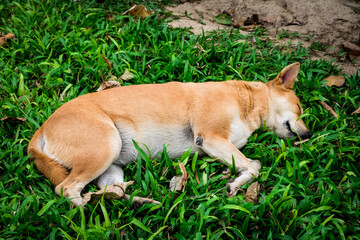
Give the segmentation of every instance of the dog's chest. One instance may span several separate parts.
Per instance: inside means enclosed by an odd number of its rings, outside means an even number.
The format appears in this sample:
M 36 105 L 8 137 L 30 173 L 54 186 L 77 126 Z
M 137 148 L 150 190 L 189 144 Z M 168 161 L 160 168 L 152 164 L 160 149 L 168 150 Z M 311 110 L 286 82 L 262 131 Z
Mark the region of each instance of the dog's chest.
M 251 131 L 247 125 L 239 118 L 241 117 L 235 117 L 232 122 L 231 125 L 231 134 L 230 139 L 232 143 L 235 147 L 239 148 L 243 147 L 246 143 L 248 139 L 252 132 Z

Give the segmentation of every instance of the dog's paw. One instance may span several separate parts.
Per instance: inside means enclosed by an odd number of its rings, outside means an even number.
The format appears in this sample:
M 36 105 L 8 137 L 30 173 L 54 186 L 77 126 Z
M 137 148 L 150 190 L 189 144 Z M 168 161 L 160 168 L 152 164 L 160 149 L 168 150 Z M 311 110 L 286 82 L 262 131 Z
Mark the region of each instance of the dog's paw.
M 236 196 L 236 195 L 238 191 L 239 190 L 237 185 L 235 183 L 236 178 L 232 178 L 234 179 L 230 179 L 227 183 L 227 187 L 226 192 L 229 197 L 233 197 Z
M 71 201 L 71 207 L 73 208 L 78 206 L 82 206 L 82 207 L 84 206 L 83 202 L 83 198 L 79 197 L 75 198 L 72 198 Z

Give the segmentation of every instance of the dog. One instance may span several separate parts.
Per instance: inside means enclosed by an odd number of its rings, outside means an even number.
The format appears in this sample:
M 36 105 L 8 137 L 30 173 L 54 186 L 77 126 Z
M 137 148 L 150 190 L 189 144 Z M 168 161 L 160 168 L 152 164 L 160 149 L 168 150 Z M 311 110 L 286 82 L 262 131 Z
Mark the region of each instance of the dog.
M 93 181 L 101 188 L 111 184 L 124 182 L 123 167 L 137 159 L 139 153 L 134 146 L 133 140 L 154 154 L 161 152 L 165 143 L 171 159 L 179 157 L 191 147 L 191 152 L 210 156 L 227 165 L 235 165 L 238 176 L 228 181 L 227 192 L 228 196 L 234 196 L 242 185 L 251 181 L 258 176 L 261 165 L 259 161 L 248 159 L 238 150 L 245 145 L 251 133 L 260 127 L 265 126 L 282 138 L 298 137 L 309 138 L 313 135 L 300 117 L 303 112 L 300 102 L 292 89 L 300 68 L 299 62 L 286 67 L 272 80 L 266 83 L 231 80 L 222 82 L 188 83 L 172 82 L 161 84 L 135 85 L 109 89 L 104 91 L 84 95 L 67 102 L 54 112 L 36 132 L 29 143 L 28 151 L 36 166 L 55 186 L 55 192 L 70 198 L 74 206 L 82 205 L 81 191 L 89 183 Z

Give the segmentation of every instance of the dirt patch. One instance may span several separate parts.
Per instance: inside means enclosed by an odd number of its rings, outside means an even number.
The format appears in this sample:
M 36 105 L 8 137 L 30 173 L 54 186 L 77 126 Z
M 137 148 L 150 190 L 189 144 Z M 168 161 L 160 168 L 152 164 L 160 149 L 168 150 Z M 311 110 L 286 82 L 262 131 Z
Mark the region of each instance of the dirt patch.
M 200 34 L 207 31 L 230 28 L 229 26 L 221 25 L 212 19 L 223 12 L 231 15 L 233 22 L 244 22 L 253 15 L 257 14 L 262 25 L 269 30 L 271 36 L 275 36 L 280 31 L 286 31 L 291 34 L 297 32 L 305 36 L 312 36 L 309 40 L 301 39 L 305 46 L 309 46 L 313 42 L 319 42 L 324 45 L 334 47 L 324 52 L 315 51 L 313 59 L 322 58 L 332 59 L 334 52 L 338 52 L 342 48 L 342 44 L 347 41 L 360 45 L 360 1 L 350 0 L 319 0 L 315 1 L 311 0 L 294 1 L 288 0 L 213 0 L 191 1 L 182 0 L 183 3 L 174 7 L 168 7 L 166 11 L 170 11 L 179 18 L 168 25 L 175 27 L 192 27 L 191 31 L 195 34 Z M 344 59 L 337 59 L 337 62 L 345 73 L 350 75 L 355 73 L 359 69 L 359 65 L 351 63 L 351 61 Z

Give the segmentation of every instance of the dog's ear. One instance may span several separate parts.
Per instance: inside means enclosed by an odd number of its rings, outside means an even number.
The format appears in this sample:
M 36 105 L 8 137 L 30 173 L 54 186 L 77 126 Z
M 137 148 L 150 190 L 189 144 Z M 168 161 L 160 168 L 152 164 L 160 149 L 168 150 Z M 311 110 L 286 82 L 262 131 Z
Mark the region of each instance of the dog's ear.
M 277 76 L 273 81 L 274 81 L 274 84 L 279 85 L 287 89 L 293 89 L 293 85 L 297 78 L 298 73 L 300 69 L 300 64 L 297 62 L 296 62 L 284 68 Z

